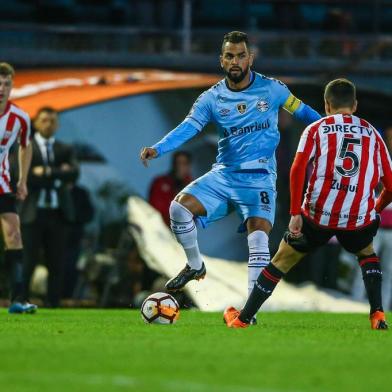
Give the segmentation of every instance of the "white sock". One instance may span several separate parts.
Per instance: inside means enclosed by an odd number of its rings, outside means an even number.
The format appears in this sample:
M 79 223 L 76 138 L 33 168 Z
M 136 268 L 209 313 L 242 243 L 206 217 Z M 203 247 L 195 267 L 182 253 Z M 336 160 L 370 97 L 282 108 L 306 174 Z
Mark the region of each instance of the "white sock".
M 260 230 L 257 230 L 248 235 L 249 258 L 248 261 L 248 294 L 250 294 L 261 271 L 268 265 L 270 261 L 270 257 L 268 241 L 268 236 L 265 232 Z
M 193 218 L 193 214 L 185 207 L 176 201 L 172 201 L 169 211 L 170 212 L 171 226 L 172 231 L 176 237 L 177 241 L 182 245 L 186 254 L 189 266 L 193 269 L 200 270 L 203 262 L 202 260 L 198 245 L 197 236 L 197 229 Z

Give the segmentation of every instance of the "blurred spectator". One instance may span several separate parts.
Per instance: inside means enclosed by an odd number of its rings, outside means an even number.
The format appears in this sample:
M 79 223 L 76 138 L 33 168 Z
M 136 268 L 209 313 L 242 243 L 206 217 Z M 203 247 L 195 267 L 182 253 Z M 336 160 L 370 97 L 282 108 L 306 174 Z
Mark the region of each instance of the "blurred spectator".
M 132 233 L 133 229 L 139 232 L 141 229 L 137 226 L 131 225 L 127 225 L 119 235 L 116 247 L 111 249 L 107 249 L 103 252 L 94 254 L 81 259 L 83 266 L 80 265 L 81 274 L 79 276 L 76 298 L 80 300 L 93 300 L 99 307 L 126 307 L 130 306 L 140 307 L 142 301 L 153 291 L 163 291 L 165 280 L 162 281 L 159 274 L 150 269 L 141 257 L 138 250 L 137 245 Z
M 151 184 L 149 196 L 149 203 L 160 212 L 167 225 L 170 225 L 169 208 L 171 202 L 182 189 L 192 181 L 191 167 L 192 159 L 191 154 L 185 151 L 178 151 L 172 155 L 172 163 L 170 172 L 168 174 L 155 178 Z
M 72 147 L 55 140 L 55 134 L 58 127 L 58 114 L 52 107 L 44 107 L 39 110 L 34 121 L 35 133 L 32 141 L 33 151 L 32 162 L 28 179 L 29 195 L 21 205 L 20 216 L 22 227 L 22 234 L 25 250 L 25 288 L 27 296 L 32 275 L 36 266 L 40 261 L 41 251 L 49 271 L 46 304 L 51 307 L 58 307 L 63 285 L 64 268 L 67 236 L 67 224 L 75 221 L 75 210 L 71 192 L 71 188 L 78 176 L 79 172 L 78 164 Z
M 107 279 L 105 287 L 104 294 L 101 298 L 100 305 L 104 307 L 132 306 L 140 307 L 140 303 L 135 304 L 135 300 L 141 292 L 147 293 L 144 297 L 149 295 L 152 286 L 159 275 L 148 267 L 140 255 L 130 227 L 126 227 L 122 232 L 119 239 L 117 248 L 114 254 L 116 261 L 112 276 L 116 279 Z M 164 291 L 164 284 L 159 289 Z M 142 230 L 138 227 L 135 227 L 136 230 Z

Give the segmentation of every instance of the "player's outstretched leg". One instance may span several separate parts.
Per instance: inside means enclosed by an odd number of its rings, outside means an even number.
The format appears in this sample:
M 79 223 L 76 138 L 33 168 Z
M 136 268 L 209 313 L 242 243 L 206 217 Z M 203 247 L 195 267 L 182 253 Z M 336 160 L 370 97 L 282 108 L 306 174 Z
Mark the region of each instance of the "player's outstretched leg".
M 270 261 L 270 257 L 268 240 L 268 236 L 263 230 L 257 230 L 250 233 L 247 238 L 248 240 L 249 253 L 248 266 L 248 296 L 250 295 L 254 287 L 258 277 L 263 269 L 267 266 Z M 251 321 L 251 324 L 256 324 L 256 317 L 254 316 Z
M 229 328 L 243 328 L 251 324 L 252 319 L 265 301 L 269 298 L 276 286 L 284 275 L 284 273 L 277 268 L 271 263 L 260 273 L 260 274 L 248 299 L 244 307 L 240 312 L 232 307 L 227 308 L 224 313 L 224 320 Z
M 363 256 L 358 255 L 358 260 L 362 273 L 364 283 L 368 297 L 370 308 L 370 319 L 371 329 L 379 329 L 383 330 L 388 329 L 382 305 L 382 297 L 381 293 L 382 275 L 381 267 L 379 259 L 375 253 L 369 255 Z
M 174 200 L 171 204 L 170 209 L 171 228 L 176 237 L 177 241 L 183 246 L 187 259 L 187 264 L 184 269 L 180 271 L 178 275 L 167 282 L 166 285 L 167 290 L 174 291 L 182 289 L 190 280 L 199 280 L 204 278 L 206 274 L 206 269 L 201 257 L 198 245 L 197 236 L 197 230 L 193 215 L 185 206 Z
M 270 296 L 281 279 L 305 254 L 297 251 L 283 240 L 282 240 L 278 251 L 270 263 L 262 271 L 257 279 L 253 289 L 244 307 L 239 314 L 234 312 L 239 312 L 234 308 L 227 308 L 224 314 L 224 319 L 228 327 L 235 328 L 243 328 L 250 324 L 252 319 L 262 305 Z

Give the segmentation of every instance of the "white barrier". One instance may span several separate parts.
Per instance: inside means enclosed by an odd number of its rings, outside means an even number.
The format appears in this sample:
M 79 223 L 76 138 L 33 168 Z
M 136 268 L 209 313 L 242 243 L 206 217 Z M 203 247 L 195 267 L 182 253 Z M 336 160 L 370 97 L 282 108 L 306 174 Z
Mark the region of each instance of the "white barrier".
M 169 229 L 165 224 L 157 211 L 142 199 L 137 197 L 130 197 L 128 201 L 128 221 L 141 229 L 134 228 L 131 229 L 137 243 L 140 254 L 150 268 L 167 277 L 172 277 L 184 267 L 186 260 L 184 252 Z M 186 292 L 200 310 L 207 311 L 220 311 L 229 305 L 242 307 L 247 297 L 247 263 L 235 262 L 203 256 L 207 269 L 207 275 L 205 279 L 199 282 L 192 281 L 185 288 Z M 368 305 L 361 302 L 352 301 L 348 296 L 328 292 L 320 290 L 313 284 L 308 284 L 298 287 L 285 282 L 281 282 L 270 299 L 266 303 L 262 310 L 328 311 L 333 312 L 368 312 Z

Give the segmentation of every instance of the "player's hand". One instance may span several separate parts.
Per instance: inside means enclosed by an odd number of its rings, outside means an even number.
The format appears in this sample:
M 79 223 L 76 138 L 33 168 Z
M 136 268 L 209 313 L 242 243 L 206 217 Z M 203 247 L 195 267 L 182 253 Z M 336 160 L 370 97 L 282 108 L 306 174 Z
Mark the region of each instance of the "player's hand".
M 148 167 L 148 160 L 150 160 L 156 158 L 158 155 L 158 153 L 156 149 L 149 147 L 144 147 L 141 151 L 140 155 L 140 159 L 142 160 L 144 166 L 147 167 Z
M 16 197 L 17 199 L 22 201 L 25 200 L 28 194 L 28 190 L 27 187 L 26 182 L 22 181 L 19 181 L 17 185 L 16 193 Z
M 301 215 L 293 215 L 290 220 L 290 222 L 288 228 L 290 232 L 293 237 L 298 238 L 302 236 L 302 232 L 301 232 L 303 224 L 303 220 Z

